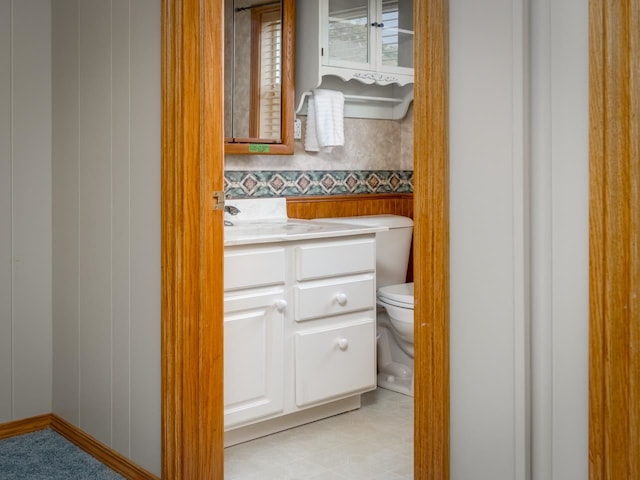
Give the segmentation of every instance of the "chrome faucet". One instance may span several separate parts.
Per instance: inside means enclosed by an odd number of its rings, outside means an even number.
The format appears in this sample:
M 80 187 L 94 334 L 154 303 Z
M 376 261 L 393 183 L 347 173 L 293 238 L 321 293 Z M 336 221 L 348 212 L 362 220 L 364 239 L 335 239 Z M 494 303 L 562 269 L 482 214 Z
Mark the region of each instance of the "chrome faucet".
M 238 208 L 232 205 L 226 205 L 224 206 L 224 210 L 227 214 L 228 213 L 233 216 L 234 216 L 241 212 L 240 211 Z
M 225 205 L 224 208 L 224 212 L 229 214 L 230 215 L 234 216 L 240 213 L 240 210 L 236 207 L 232 205 Z M 225 219 L 224 222 L 224 226 L 234 226 L 233 222 L 230 221 Z

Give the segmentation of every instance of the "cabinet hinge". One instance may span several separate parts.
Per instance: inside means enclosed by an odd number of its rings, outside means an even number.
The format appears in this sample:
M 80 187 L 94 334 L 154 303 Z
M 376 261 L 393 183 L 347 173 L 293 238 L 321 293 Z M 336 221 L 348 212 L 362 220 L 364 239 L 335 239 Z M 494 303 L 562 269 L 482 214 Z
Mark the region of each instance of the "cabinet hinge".
M 213 205 L 213 210 L 224 210 L 225 204 L 225 196 L 224 191 L 216 191 L 212 194 L 214 202 Z

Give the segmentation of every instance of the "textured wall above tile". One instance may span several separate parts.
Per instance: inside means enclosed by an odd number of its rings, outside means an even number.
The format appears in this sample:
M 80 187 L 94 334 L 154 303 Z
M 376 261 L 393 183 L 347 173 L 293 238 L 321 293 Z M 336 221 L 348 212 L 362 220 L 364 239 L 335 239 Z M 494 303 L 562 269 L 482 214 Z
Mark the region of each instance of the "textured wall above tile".
M 321 171 L 358 171 L 381 170 L 399 171 L 413 169 L 413 111 L 411 107 L 406 117 L 400 121 L 345 118 L 345 147 L 335 147 L 331 153 L 309 153 L 304 151 L 303 142 L 298 139 L 295 143 L 295 153 L 291 156 L 267 155 L 227 155 L 225 161 L 225 170 L 230 171 L 275 171 L 279 170 L 298 171 L 310 170 Z M 304 127 L 306 123 L 306 116 L 300 116 Z

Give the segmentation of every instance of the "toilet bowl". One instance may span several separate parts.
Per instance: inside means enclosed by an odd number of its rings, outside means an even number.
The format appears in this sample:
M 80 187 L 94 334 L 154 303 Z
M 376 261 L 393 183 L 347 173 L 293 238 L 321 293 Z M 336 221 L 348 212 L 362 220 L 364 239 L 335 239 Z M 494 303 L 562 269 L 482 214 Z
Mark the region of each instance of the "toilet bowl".
M 414 282 L 409 283 L 389 286 L 378 289 L 377 298 L 378 305 L 383 306 L 386 310 L 388 314 L 393 328 L 400 340 L 409 345 L 411 350 L 408 354 L 413 355 L 414 329 L 413 315 L 414 305 Z
M 377 302 L 380 308 L 377 317 L 378 335 L 378 385 L 382 387 L 408 395 L 413 396 L 414 337 L 414 283 L 387 286 L 379 289 L 377 295 Z

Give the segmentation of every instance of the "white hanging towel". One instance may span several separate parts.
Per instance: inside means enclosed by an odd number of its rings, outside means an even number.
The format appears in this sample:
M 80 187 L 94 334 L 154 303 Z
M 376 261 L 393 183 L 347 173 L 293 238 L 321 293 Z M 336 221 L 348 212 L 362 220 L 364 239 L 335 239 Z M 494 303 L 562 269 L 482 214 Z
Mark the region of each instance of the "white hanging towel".
M 314 92 L 314 97 L 309 99 L 307 117 L 307 130 L 305 140 L 305 150 L 310 151 L 319 151 L 320 149 L 331 151 L 332 147 L 344 145 L 344 96 L 342 92 L 323 89 L 316 89 Z

